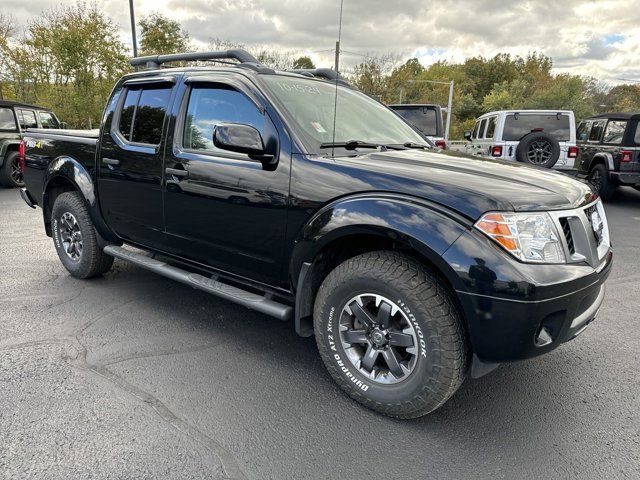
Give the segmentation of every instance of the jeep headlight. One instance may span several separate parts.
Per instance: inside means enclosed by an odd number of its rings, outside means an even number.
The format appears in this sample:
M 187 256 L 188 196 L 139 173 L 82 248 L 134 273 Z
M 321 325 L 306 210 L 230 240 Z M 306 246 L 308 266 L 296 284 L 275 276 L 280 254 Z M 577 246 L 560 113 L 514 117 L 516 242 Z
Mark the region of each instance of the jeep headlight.
M 476 222 L 475 227 L 485 234 L 514 256 L 523 262 L 538 263 L 565 263 L 566 259 L 557 229 L 549 215 L 543 212 L 520 213 L 504 212 L 490 212 L 485 214 Z

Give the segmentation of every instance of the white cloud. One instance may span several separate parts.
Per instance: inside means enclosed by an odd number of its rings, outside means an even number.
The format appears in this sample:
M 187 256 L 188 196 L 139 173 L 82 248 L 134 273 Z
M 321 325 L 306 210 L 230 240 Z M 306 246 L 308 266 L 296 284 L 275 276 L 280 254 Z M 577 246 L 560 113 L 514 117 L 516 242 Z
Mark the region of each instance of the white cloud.
M 441 59 L 457 61 L 473 55 L 492 56 L 499 52 L 523 55 L 535 49 L 553 57 L 557 71 L 592 75 L 602 80 L 611 81 L 620 78 L 640 79 L 640 62 L 636 59 L 640 46 L 640 8 L 632 8 L 630 0 L 534 0 L 524 1 L 502 0 L 442 0 L 438 2 L 426 2 L 422 0 L 345 0 L 342 39 L 342 48 L 350 52 L 363 53 L 398 52 L 406 58 L 417 54 L 424 65 Z M 339 0 L 134 0 L 138 16 L 157 11 L 179 20 L 198 46 L 205 46 L 212 37 L 248 44 L 255 43 L 269 44 L 284 50 L 297 50 L 313 53 L 315 59 L 328 66 L 333 62 L 333 53 L 321 51 L 333 48 L 337 36 Z M 22 0 L 2 0 L 1 11 L 13 14 L 22 25 L 42 11 L 71 1 L 31 0 L 28 4 Z M 121 26 L 123 38 L 129 39 L 128 6 L 126 0 L 102 0 L 98 2 Z M 353 64 L 360 59 L 357 55 L 345 54 L 343 62 Z

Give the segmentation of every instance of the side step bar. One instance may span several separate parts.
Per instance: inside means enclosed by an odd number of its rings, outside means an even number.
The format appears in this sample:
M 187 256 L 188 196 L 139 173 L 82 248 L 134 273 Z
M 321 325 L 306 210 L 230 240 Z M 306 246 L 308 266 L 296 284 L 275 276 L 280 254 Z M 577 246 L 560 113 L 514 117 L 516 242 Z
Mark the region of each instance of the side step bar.
M 104 248 L 105 253 L 112 256 L 132 263 L 161 275 L 185 284 L 197 289 L 202 290 L 251 309 L 282 320 L 288 320 L 292 317 L 293 307 L 273 301 L 268 297 L 249 292 L 234 286 L 228 285 L 196 273 L 192 273 L 139 253 L 134 252 L 119 246 L 109 245 Z

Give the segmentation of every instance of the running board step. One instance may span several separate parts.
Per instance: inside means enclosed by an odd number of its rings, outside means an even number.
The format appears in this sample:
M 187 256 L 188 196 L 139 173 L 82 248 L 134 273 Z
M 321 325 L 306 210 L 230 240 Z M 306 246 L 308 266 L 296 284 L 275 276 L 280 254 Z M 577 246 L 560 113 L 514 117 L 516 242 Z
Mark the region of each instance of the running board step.
M 135 264 L 158 274 L 185 284 L 197 289 L 202 290 L 251 309 L 282 320 L 289 320 L 293 312 L 293 307 L 273 301 L 269 298 L 221 282 L 196 273 L 189 272 L 148 256 L 134 252 L 119 246 L 109 245 L 104 248 L 105 253 L 112 256 Z

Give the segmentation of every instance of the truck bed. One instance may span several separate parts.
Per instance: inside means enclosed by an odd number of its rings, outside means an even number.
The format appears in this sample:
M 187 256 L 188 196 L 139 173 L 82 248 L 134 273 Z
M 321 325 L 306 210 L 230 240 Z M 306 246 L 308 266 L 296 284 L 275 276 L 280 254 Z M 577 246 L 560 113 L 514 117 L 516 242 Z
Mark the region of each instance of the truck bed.
M 99 129 L 84 130 L 76 129 L 45 129 L 31 128 L 26 130 L 25 135 L 26 136 L 33 134 L 40 135 L 42 134 L 55 136 L 72 137 L 93 138 L 97 139 L 99 136 Z

